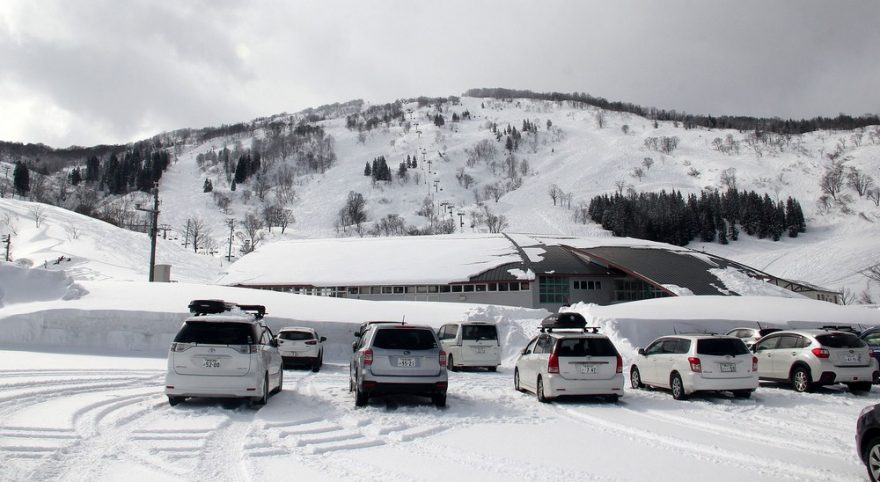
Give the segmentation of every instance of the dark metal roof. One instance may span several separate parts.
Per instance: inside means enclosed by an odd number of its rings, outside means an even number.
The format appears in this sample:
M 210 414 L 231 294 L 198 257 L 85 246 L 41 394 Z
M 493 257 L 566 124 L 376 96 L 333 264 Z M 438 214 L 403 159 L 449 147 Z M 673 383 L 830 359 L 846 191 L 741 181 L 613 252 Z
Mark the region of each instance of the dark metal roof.
M 518 278 L 507 271 L 513 269 L 518 269 L 525 272 L 527 269 L 523 263 L 519 262 L 515 262 L 513 263 L 509 263 L 493 268 L 471 277 L 468 281 L 473 282 L 511 281 L 516 281 Z
M 738 295 L 724 288 L 724 284 L 707 270 L 715 268 L 735 267 L 739 270 L 743 266 L 711 255 L 689 251 L 674 251 L 652 248 L 618 247 L 599 247 L 584 249 L 571 249 L 586 261 L 592 261 L 619 269 L 660 288 L 664 285 L 673 285 L 690 290 L 695 295 Z
M 577 256 L 568 249 L 561 246 L 540 246 L 545 252 L 539 255 L 543 260 L 536 262 L 529 261 L 529 266 L 537 275 L 544 274 L 589 275 L 591 276 L 608 274 L 608 270 L 601 266 L 584 260 Z

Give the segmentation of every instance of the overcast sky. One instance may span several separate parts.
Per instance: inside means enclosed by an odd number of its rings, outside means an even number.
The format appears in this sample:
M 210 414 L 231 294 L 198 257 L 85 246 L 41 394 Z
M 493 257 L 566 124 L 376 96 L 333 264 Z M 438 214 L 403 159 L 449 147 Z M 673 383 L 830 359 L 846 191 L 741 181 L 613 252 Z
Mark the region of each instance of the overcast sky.
M 473 87 L 504 87 L 537 91 L 582 92 L 610 99 L 694 113 L 794 117 L 880 112 L 880 1 L 734 0 L 593 1 L 513 0 L 374 1 L 116 0 L 1 0 L 0 5 L 0 140 L 43 143 L 58 147 L 128 142 L 177 128 L 211 126 L 359 98 L 382 103 L 405 97 L 458 95 Z

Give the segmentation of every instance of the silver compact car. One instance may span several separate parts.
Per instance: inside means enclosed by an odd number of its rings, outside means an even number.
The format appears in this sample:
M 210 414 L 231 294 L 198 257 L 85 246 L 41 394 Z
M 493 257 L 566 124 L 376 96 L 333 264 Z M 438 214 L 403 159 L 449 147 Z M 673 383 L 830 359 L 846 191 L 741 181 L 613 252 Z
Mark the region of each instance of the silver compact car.
M 188 397 L 233 398 L 247 398 L 253 406 L 267 403 L 269 395 L 281 391 L 283 383 L 282 359 L 272 332 L 262 320 L 266 309 L 260 305 L 241 305 L 215 300 L 196 300 L 189 304 L 194 316 L 186 319 L 176 336 L 169 350 L 165 386 L 165 392 L 171 405 L 176 405 Z
M 353 343 L 353 354 L 350 366 L 350 391 L 355 392 L 355 406 L 365 406 L 369 398 L 377 395 L 400 394 L 411 394 L 429 396 L 437 407 L 445 407 L 448 383 L 446 366 L 447 360 L 446 354 L 442 349 L 433 329 L 427 326 L 381 323 L 366 326 L 359 334 L 358 340 Z
M 868 345 L 855 334 L 841 331 L 813 330 L 792 330 L 772 333 L 763 338 L 752 348 L 758 360 L 758 373 L 762 380 L 790 382 L 797 392 L 808 392 L 819 386 L 843 383 L 853 392 L 866 392 L 871 389 L 876 362 Z

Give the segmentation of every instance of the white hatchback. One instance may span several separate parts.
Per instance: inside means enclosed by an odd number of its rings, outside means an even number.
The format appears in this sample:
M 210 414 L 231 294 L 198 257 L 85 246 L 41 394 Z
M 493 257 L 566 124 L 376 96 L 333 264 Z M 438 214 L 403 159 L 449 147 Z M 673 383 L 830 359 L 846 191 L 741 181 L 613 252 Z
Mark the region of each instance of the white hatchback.
M 281 391 L 283 383 L 282 359 L 272 332 L 262 320 L 265 308 L 258 305 L 237 305 L 216 300 L 196 300 L 189 306 L 197 313 L 186 320 L 174 339 L 169 351 L 165 387 L 169 402 L 173 406 L 189 397 L 234 398 L 247 398 L 253 404 L 266 404 L 270 394 Z
M 323 342 L 326 341 L 326 337 L 319 336 L 317 332 L 312 328 L 304 327 L 285 327 L 280 330 L 276 337 L 278 344 L 278 348 L 282 357 L 285 367 L 296 364 L 309 366 L 313 372 L 318 372 L 322 366 L 323 356 Z
M 737 398 L 747 398 L 758 388 L 758 362 L 740 338 L 723 335 L 678 335 L 659 338 L 643 349 L 639 347 L 637 356 L 629 370 L 632 388 L 641 388 L 647 385 L 671 390 L 673 397 L 678 400 L 686 399 L 690 394 L 702 391 L 731 391 Z

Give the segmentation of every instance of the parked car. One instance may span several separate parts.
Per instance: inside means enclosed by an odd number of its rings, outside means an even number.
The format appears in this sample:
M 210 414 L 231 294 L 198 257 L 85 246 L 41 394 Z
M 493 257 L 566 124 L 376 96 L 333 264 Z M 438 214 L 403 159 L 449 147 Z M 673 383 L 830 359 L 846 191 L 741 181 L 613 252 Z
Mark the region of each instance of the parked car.
M 876 384 L 880 383 L 880 327 L 872 327 L 874 328 L 869 328 L 860 333 L 860 337 L 869 347 L 871 349 L 872 355 L 875 361 L 874 372 L 872 378 L 873 383 Z
M 742 328 L 736 328 L 728 332 L 727 335 L 736 337 L 742 339 L 745 344 L 749 348 L 763 337 L 773 332 L 782 331 L 778 328 L 754 328 L 744 327 Z
M 369 398 L 377 395 L 398 394 L 412 394 L 428 396 L 437 407 L 445 407 L 448 382 L 446 365 L 448 356 L 442 349 L 435 332 L 428 326 L 412 325 L 400 323 L 378 323 L 367 326 L 357 341 L 353 343 L 353 355 L 350 365 L 350 391 L 355 392 L 355 406 L 365 406 Z
M 711 391 L 729 391 L 739 398 L 748 398 L 757 388 L 759 383 L 757 371 L 759 361 L 747 348 L 741 339 L 734 336 L 701 334 L 702 335 L 680 335 L 660 337 L 643 349 L 639 347 L 637 356 L 630 369 L 631 387 L 641 388 L 647 385 L 671 390 L 674 399 L 681 400 L 696 392 Z
M 591 395 L 602 395 L 615 403 L 623 393 L 622 358 L 611 340 L 594 328 L 587 328 L 585 319 L 577 313 L 561 313 L 547 317 L 542 322 L 542 333 L 532 339 L 522 351 L 516 362 L 514 377 L 514 386 L 517 391 L 532 391 L 540 402 L 546 402 L 560 396 Z
M 287 327 L 281 329 L 277 335 L 278 347 L 285 367 L 296 365 L 305 365 L 310 366 L 313 372 L 318 372 L 322 366 L 323 356 L 323 342 L 326 341 L 326 337 L 319 336 L 314 329 L 306 327 Z
M 277 347 L 277 343 L 270 329 L 263 321 L 265 307 L 261 305 L 242 305 L 216 300 L 195 300 L 188 305 L 193 315 L 186 319 L 174 339 L 169 351 L 165 387 L 169 402 L 173 406 L 189 397 L 236 397 L 249 399 L 252 405 L 261 405 L 267 403 L 269 395 L 281 391 L 283 383 L 282 359 Z
M 880 481 L 880 404 L 867 406 L 862 410 L 856 424 L 856 447 L 858 454 L 862 461 L 866 466 L 869 477 L 872 482 L 876 482 Z
M 501 349 L 496 325 L 484 322 L 463 322 L 443 325 L 438 331 L 438 337 L 443 349 L 447 354 L 447 368 L 455 372 L 464 367 L 483 367 L 494 372 L 501 363 Z
M 797 392 L 811 391 L 818 386 L 845 383 L 852 392 L 864 392 L 870 390 L 876 368 L 869 346 L 853 333 L 812 329 L 810 330 L 791 330 L 772 333 L 754 345 L 753 350 L 758 360 L 758 372 L 762 380 L 789 381 Z

